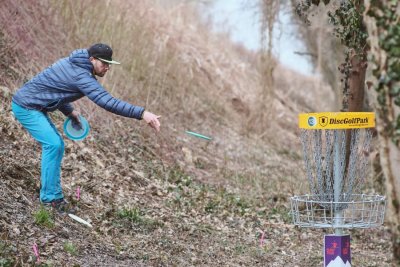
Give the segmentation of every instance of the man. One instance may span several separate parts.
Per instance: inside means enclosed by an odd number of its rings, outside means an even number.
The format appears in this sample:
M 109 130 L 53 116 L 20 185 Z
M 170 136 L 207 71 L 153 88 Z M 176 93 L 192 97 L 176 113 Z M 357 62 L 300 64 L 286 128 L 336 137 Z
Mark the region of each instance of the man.
M 66 116 L 79 123 L 79 112 L 75 110 L 71 103 L 85 96 L 101 107 L 115 114 L 140 120 L 144 120 L 158 132 L 160 128 L 159 116 L 147 111 L 142 107 L 133 105 L 113 97 L 100 85 L 95 76 L 103 77 L 109 69 L 111 64 L 121 64 L 112 59 L 113 50 L 108 45 L 99 43 L 92 46 L 88 49 L 79 49 L 72 52 L 70 56 L 59 60 L 22 86 L 15 94 L 12 99 L 12 109 L 15 117 L 32 136 L 36 140 L 42 145 L 40 201 L 45 205 L 53 207 L 62 212 L 69 208 L 62 191 L 60 176 L 61 164 L 64 152 L 64 141 L 47 114 L 58 109 Z

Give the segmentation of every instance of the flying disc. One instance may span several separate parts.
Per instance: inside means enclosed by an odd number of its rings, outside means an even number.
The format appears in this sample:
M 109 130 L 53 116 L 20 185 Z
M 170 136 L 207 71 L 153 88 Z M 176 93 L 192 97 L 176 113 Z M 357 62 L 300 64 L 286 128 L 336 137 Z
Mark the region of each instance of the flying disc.
M 79 117 L 80 121 L 80 124 L 76 122 L 69 117 L 65 120 L 64 125 L 64 132 L 69 139 L 77 141 L 82 140 L 87 136 L 90 130 L 90 127 L 88 121 L 82 116 Z
M 78 222 L 88 226 L 92 228 L 92 225 L 88 222 L 77 216 L 73 214 L 68 214 L 69 216 L 70 217 L 75 220 L 78 221 Z
M 201 134 L 189 131 L 186 131 L 186 133 L 194 136 L 200 138 L 207 140 L 211 140 L 212 138 Z

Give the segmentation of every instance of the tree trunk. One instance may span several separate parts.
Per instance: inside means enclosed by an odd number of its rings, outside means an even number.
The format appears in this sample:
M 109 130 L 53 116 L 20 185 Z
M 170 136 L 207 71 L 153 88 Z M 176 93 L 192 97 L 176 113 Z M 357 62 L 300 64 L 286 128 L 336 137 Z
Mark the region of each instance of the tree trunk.
M 377 112 L 377 126 L 379 142 L 379 152 L 381 168 L 385 178 L 385 194 L 387 198 L 387 203 L 386 220 L 391 229 L 393 245 L 393 255 L 396 262 L 400 262 L 400 208 L 399 204 L 400 198 L 400 152 L 398 147 L 393 143 L 389 126 L 393 125 L 400 111 L 394 103 L 393 97 L 389 94 L 390 86 L 385 86 L 383 94 L 385 95 L 386 103 L 382 107 L 377 100 L 377 94 L 374 90 L 370 90 L 372 104 Z M 371 54 L 375 61 L 370 67 L 370 70 L 374 69 L 378 74 L 385 75 L 388 58 L 387 54 L 379 45 L 379 35 L 388 29 L 381 29 L 377 27 L 375 19 L 365 15 L 365 20 L 369 35 L 369 43 L 371 47 Z M 368 77 L 369 83 L 377 85 L 378 81 L 376 77 L 371 74 Z M 370 5 L 370 0 L 365 0 L 365 4 L 367 12 Z M 384 0 L 382 4 L 384 5 L 388 4 L 388 0 Z
M 350 56 L 351 70 L 349 76 L 349 89 L 347 99 L 348 111 L 353 112 L 359 112 L 363 111 L 364 102 L 365 82 L 367 63 L 365 59 L 366 52 L 364 51 L 360 52 L 363 54 L 357 54 L 353 49 Z
M 395 261 L 400 262 L 400 209 L 399 205 L 400 195 L 400 167 L 398 163 L 400 160 L 400 152 L 398 147 L 393 142 L 391 137 L 386 130 L 387 123 L 392 123 L 399 113 L 393 109 L 393 102 L 388 96 L 387 107 L 389 111 L 385 117 L 382 112 L 378 112 L 377 122 L 377 126 L 379 141 L 379 152 L 381 168 L 385 178 L 384 182 L 385 192 L 387 203 L 386 218 L 392 233 L 393 255 Z

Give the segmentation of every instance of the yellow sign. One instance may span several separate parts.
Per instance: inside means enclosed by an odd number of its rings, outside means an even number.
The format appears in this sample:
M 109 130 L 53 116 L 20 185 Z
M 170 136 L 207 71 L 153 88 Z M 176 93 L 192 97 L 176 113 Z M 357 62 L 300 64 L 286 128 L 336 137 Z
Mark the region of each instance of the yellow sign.
M 371 128 L 375 127 L 375 114 L 372 112 L 323 112 L 321 113 L 307 113 L 299 114 L 299 127 L 303 129 L 344 129 L 367 128 Z

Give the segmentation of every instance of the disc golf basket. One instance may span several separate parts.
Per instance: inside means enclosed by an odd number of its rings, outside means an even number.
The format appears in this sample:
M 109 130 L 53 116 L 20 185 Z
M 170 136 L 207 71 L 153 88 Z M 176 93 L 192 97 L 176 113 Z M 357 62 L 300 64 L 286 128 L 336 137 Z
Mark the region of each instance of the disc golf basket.
M 343 233 L 344 229 L 363 228 L 370 228 L 377 227 L 383 224 L 384 220 L 386 201 L 384 196 L 364 194 L 362 192 L 367 172 L 368 157 L 372 135 L 370 128 L 375 127 L 375 120 L 374 113 L 364 112 L 327 113 L 311 113 L 299 115 L 299 122 L 305 167 L 311 193 L 304 195 L 291 197 L 291 213 L 294 224 L 300 227 L 329 228 L 333 229 L 335 234 L 325 236 L 324 255 L 324 267 L 351 267 L 350 236 Z

